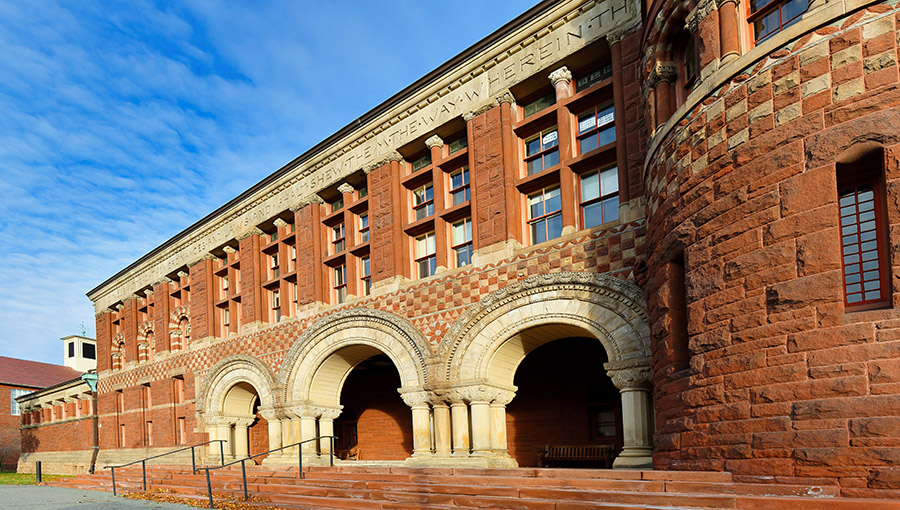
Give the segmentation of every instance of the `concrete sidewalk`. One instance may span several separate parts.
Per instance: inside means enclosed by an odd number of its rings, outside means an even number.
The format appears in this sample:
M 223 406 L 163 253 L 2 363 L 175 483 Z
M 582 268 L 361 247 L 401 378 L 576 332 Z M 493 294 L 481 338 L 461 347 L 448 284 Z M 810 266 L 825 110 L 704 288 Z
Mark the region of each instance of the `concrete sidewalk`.
M 122 497 L 115 497 L 110 493 L 66 488 L 26 485 L 0 485 L 0 509 L 33 510 L 123 510 L 146 509 L 169 510 L 183 510 L 195 508 L 187 505 L 126 499 Z

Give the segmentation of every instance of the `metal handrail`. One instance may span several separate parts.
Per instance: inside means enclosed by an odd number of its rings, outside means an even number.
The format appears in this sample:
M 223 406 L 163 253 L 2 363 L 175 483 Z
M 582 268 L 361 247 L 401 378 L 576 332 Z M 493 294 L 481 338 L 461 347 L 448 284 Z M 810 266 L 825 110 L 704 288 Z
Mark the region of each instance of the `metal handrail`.
M 117 497 L 115 478 L 115 469 L 130 466 L 139 463 L 142 465 L 142 486 L 144 491 L 147 491 L 146 470 L 146 463 L 147 461 L 188 450 L 191 450 L 192 466 L 192 471 L 196 472 L 195 448 L 218 442 L 220 447 L 220 457 L 222 465 L 224 466 L 224 446 L 225 440 L 217 440 L 219 439 L 191 446 L 182 448 L 128 463 L 120 465 L 104 466 L 105 470 L 110 468 L 111 472 L 113 495 Z
M 210 470 L 219 469 L 239 463 L 241 464 L 244 500 L 248 501 L 248 492 L 245 462 L 254 458 L 290 448 L 314 441 L 318 441 L 326 438 L 330 440 L 329 457 L 329 466 L 334 467 L 334 441 L 338 436 L 331 436 L 320 436 L 270 450 L 265 452 L 259 453 L 219 466 L 199 468 L 206 471 L 206 479 L 208 492 L 209 508 L 214 508 L 210 476 Z M 302 463 L 303 453 L 302 448 L 298 448 L 298 475 L 301 480 L 303 478 Z

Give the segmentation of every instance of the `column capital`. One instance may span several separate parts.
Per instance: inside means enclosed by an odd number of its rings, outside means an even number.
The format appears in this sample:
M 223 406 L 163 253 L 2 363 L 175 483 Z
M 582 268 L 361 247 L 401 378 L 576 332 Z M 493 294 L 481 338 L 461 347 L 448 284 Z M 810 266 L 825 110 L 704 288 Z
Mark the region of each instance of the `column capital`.
M 652 371 L 650 366 L 634 367 L 608 370 L 607 373 L 616 387 L 622 391 L 631 390 L 640 390 L 649 391 L 652 381 Z
M 511 104 L 515 104 L 515 98 L 511 92 L 511 91 L 507 90 L 499 95 L 495 98 L 498 104 L 507 103 Z
M 284 219 L 280 218 L 276 218 L 273 222 L 274 225 L 279 228 L 284 228 L 288 226 L 288 224 Z
M 258 411 L 262 418 L 267 421 L 271 421 L 280 420 L 279 411 L 281 411 L 274 408 L 259 408 Z
M 345 182 L 338 186 L 337 191 L 343 194 L 352 193 L 356 191 L 354 187 L 348 183 Z
M 435 134 L 425 140 L 425 145 L 430 149 L 433 147 L 443 147 L 444 141 L 439 136 Z
M 469 403 L 496 403 L 500 405 L 507 405 L 514 397 L 516 388 L 501 388 L 496 386 L 484 385 L 473 385 L 455 389 L 455 398 Z
M 225 245 L 223 248 L 223 251 L 227 254 L 233 254 L 237 252 L 237 250 L 233 247 L 229 245 Z
M 551 83 L 554 87 L 560 82 L 571 82 L 572 78 L 572 72 L 565 66 L 563 66 L 550 73 L 548 77 Z
M 257 227 L 253 227 L 248 230 L 242 233 L 235 238 L 240 241 L 254 235 L 262 235 L 265 233 Z
M 175 274 L 180 278 L 187 278 L 189 275 L 188 271 L 180 270 Z M 170 278 L 168 283 L 172 283 L 172 281 Z
M 395 151 L 391 151 L 387 156 L 387 161 L 391 162 L 396 161 L 402 161 L 403 157 L 399 152 Z
M 293 212 L 296 212 L 306 206 L 312 204 L 323 204 L 324 200 L 315 193 L 300 200 L 293 205 L 288 208 Z
M 322 420 L 333 420 L 339 417 L 342 412 L 342 407 L 340 408 L 321 408 L 321 411 L 319 417 Z
M 426 407 L 429 405 L 431 400 L 428 392 L 420 391 L 416 391 L 414 392 L 402 393 L 401 396 L 405 404 L 411 408 Z

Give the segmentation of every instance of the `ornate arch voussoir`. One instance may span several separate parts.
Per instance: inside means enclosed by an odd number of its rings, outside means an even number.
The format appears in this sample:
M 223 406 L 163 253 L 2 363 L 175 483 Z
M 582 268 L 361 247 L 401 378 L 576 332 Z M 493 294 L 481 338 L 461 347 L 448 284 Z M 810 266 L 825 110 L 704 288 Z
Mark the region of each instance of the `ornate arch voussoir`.
M 235 377 L 236 372 L 243 369 L 250 371 L 255 377 L 246 378 L 248 382 L 255 383 L 256 389 L 260 396 L 261 404 L 268 406 L 274 405 L 278 394 L 275 376 L 270 367 L 256 357 L 243 354 L 238 354 L 221 359 L 212 367 L 204 378 L 197 393 L 196 404 L 198 414 L 217 410 L 210 405 L 214 397 L 218 396 L 219 392 L 226 390 L 228 386 L 245 378 Z
M 631 328 L 628 338 L 617 338 L 610 334 L 614 352 L 636 358 L 650 358 L 649 320 L 643 291 L 633 283 L 604 274 L 567 272 L 560 272 L 535 276 L 493 292 L 465 311 L 451 326 L 443 338 L 439 348 L 439 355 L 444 366 L 444 377 L 450 378 L 454 359 L 459 356 L 469 342 L 505 308 L 514 308 L 526 303 L 545 301 L 575 300 L 591 302 L 601 308 L 611 309 Z M 597 324 L 593 328 L 604 332 L 603 325 Z M 553 313 L 547 313 L 548 317 L 552 318 Z
M 277 379 L 278 385 L 288 391 L 292 372 L 297 365 L 303 352 L 320 340 L 343 329 L 354 326 L 375 327 L 389 331 L 392 336 L 399 339 L 407 346 L 421 370 L 423 377 L 427 377 L 426 362 L 430 354 L 427 340 L 421 332 L 407 320 L 393 314 L 376 309 L 364 308 L 353 308 L 328 315 L 318 320 L 305 330 L 293 344 L 286 355 Z

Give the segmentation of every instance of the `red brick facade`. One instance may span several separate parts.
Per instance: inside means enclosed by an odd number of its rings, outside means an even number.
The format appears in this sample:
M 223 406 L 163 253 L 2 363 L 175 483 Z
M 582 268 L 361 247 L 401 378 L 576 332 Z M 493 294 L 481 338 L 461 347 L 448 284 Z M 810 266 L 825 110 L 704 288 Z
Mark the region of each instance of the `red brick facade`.
M 644 5 L 642 24 L 625 25 L 565 55 L 539 51 L 485 80 L 492 97 L 478 107 L 406 131 L 410 138 L 340 176 L 327 174 L 288 203 L 238 217 L 214 244 L 199 241 L 213 229 L 199 223 L 171 243 L 196 238 L 190 261 L 180 267 L 154 252 L 88 294 L 96 303 L 102 455 L 175 447 L 184 420 L 183 444 L 225 437 L 234 456 L 334 432 L 346 440 L 353 434 L 362 459 L 442 465 L 453 462 L 535 465 L 546 444 L 612 444 L 618 468 L 651 462 L 656 469 L 731 471 L 741 480 L 839 485 L 842 495 L 897 495 L 899 376 L 897 276 L 900 266 L 892 241 L 900 224 L 900 99 L 898 91 L 897 14 L 889 4 L 873 3 L 852 13 L 812 6 L 795 24 L 756 42 L 744 8 L 729 0 L 691 5 L 660 0 Z M 838 187 L 874 161 L 884 199 L 878 213 L 888 300 L 861 307 L 847 300 L 842 244 Z M 457 224 L 471 217 L 472 263 L 456 268 Z M 401 379 L 384 376 L 361 362 L 386 353 Z M 618 213 L 591 227 L 591 206 L 615 198 Z M 451 175 L 466 165 L 470 196 L 457 203 Z M 555 16 L 579 2 L 545 2 L 539 16 Z M 551 155 L 533 175 L 526 171 L 536 146 Z M 274 181 L 294 172 L 289 167 L 259 185 L 275 194 Z M 612 181 L 589 188 L 609 168 L 617 168 Z M 504 90 L 491 90 L 492 77 L 510 80 Z M 366 292 L 364 263 L 370 263 L 371 295 Z M 591 113 L 613 105 L 613 117 Z M 579 41 L 573 24 L 564 40 Z

